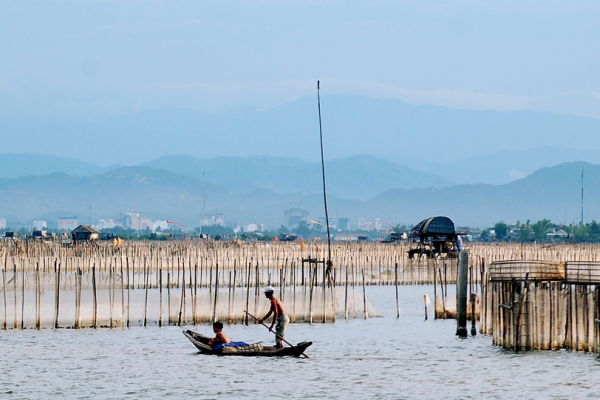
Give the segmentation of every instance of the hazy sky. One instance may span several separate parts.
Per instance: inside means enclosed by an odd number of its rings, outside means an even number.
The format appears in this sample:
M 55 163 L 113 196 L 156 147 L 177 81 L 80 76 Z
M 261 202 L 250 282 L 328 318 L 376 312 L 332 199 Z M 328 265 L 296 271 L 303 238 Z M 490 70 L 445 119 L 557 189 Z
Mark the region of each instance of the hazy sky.
M 321 79 L 324 93 L 360 94 L 375 98 L 395 98 L 413 103 L 441 105 L 455 108 L 509 110 L 526 109 L 600 117 L 600 3 L 573 1 L 353 1 L 95 1 L 0 1 L 0 109 L 5 113 L 22 112 L 38 115 L 69 117 L 105 116 L 163 107 L 185 107 L 210 112 L 225 112 L 248 109 L 263 109 L 315 93 L 315 79 Z

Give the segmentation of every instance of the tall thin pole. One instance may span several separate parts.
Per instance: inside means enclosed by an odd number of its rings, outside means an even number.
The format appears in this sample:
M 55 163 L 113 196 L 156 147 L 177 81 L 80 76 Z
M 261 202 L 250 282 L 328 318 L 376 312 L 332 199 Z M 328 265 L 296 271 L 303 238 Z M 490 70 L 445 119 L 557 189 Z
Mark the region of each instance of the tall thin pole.
M 582 165 L 581 178 L 581 220 L 580 225 L 583 226 L 584 220 L 584 168 Z
M 328 216 L 327 202 L 326 193 L 326 182 L 325 178 L 324 157 L 323 143 L 322 126 L 321 119 L 320 96 L 320 82 L 317 80 L 318 98 L 319 126 L 320 130 L 320 137 L 321 153 L 322 167 L 323 187 L 324 203 L 326 222 L 327 229 L 328 249 L 328 257 L 327 270 L 329 274 L 331 265 L 331 245 L 330 228 Z
M 205 182 L 205 171 L 203 171 L 203 196 L 204 198 L 203 205 L 200 222 L 199 237 L 199 239 L 202 239 L 202 234 L 203 222 L 205 215 L 205 210 L 207 197 L 206 193 Z

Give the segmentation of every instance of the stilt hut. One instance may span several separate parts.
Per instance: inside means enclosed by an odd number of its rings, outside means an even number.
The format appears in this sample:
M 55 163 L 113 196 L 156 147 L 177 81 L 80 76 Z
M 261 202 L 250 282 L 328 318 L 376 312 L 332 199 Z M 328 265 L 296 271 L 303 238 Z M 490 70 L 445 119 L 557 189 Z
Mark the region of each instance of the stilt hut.
M 73 242 L 74 241 L 88 241 L 97 240 L 99 237 L 99 231 L 87 225 L 80 225 L 71 232 Z

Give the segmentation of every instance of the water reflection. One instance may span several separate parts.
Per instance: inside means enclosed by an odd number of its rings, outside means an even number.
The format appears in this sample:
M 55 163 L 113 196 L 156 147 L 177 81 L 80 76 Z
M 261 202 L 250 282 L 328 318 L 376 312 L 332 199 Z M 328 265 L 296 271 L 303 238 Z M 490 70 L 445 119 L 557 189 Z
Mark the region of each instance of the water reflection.
M 596 381 L 599 365 L 596 355 L 562 351 L 511 353 L 492 346 L 490 337 L 482 336 L 462 340 L 455 337 L 455 321 L 423 320 L 423 292 L 432 296 L 432 287 L 408 286 L 400 288 L 402 318 L 396 319 L 394 287 L 367 287 L 368 298 L 385 317 L 366 320 L 339 320 L 336 324 L 290 325 L 287 338 L 293 343 L 309 339 L 315 343 L 308 350 L 311 359 L 284 358 L 280 359 L 201 356 L 176 327 L 121 330 L 74 330 L 12 331 L 0 332 L 2 372 L 0 379 L 0 393 L 20 398 L 36 398 L 53 396 L 70 397 L 155 398 L 168 396 L 210 398 L 224 397 L 355 398 L 570 398 L 595 396 L 600 386 Z M 233 340 L 272 343 L 272 337 L 263 326 L 226 326 L 226 331 Z M 198 331 L 210 333 L 209 327 L 201 326 Z

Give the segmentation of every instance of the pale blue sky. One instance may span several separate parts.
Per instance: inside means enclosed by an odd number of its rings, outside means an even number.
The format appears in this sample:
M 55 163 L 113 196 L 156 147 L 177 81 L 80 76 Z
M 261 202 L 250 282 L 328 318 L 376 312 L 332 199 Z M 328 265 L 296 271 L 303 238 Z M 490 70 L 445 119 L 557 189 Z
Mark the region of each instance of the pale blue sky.
M 219 113 L 248 109 L 264 109 L 308 95 L 315 95 L 315 79 L 321 79 L 324 93 L 360 94 L 373 98 L 394 98 L 417 104 L 432 104 L 466 109 L 531 110 L 600 117 L 600 3 L 573 1 L 255 1 L 4 1 L 0 2 L 0 107 L 3 113 L 24 112 L 39 116 L 98 117 L 164 107 L 181 107 Z

